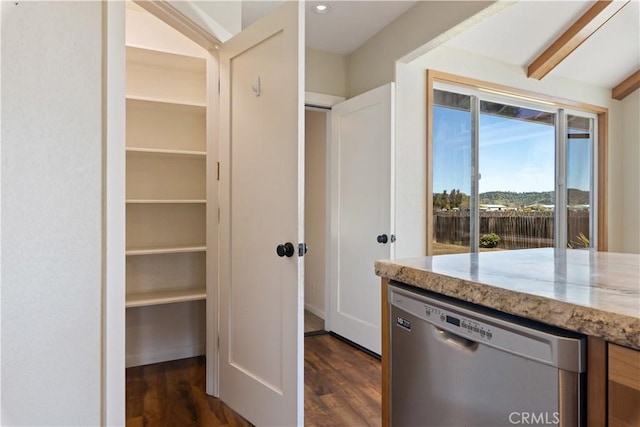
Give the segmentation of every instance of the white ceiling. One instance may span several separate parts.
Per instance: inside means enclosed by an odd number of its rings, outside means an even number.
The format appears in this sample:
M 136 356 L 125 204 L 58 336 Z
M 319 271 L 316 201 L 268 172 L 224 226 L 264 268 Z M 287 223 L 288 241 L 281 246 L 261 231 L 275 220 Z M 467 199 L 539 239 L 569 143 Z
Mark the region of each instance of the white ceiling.
M 525 68 L 574 22 L 593 5 L 594 0 L 520 0 L 448 41 L 446 45 L 492 58 Z M 632 0 L 555 68 L 551 71 L 550 75 L 562 76 L 601 87 L 613 88 L 634 72 L 640 68 L 640 0 Z M 343 54 L 349 54 L 411 7 L 418 1 L 393 0 L 389 1 L 371 0 L 334 0 L 322 2 L 330 5 L 331 11 L 323 15 L 312 12 L 312 6 L 321 2 L 316 0 L 306 0 L 306 46 L 313 48 Z M 281 4 L 285 0 L 265 1 L 242 0 L 242 27 L 247 26 Z
M 330 1 L 307 1 L 305 5 L 306 9 L 306 46 L 312 48 L 342 54 L 348 54 L 356 49 L 375 34 L 414 5 L 416 1 L 393 0 L 389 1 L 362 1 L 332 0 Z M 242 1 L 242 28 L 246 27 L 282 3 L 283 1 L 246 1 Z M 312 11 L 314 5 L 319 3 L 327 4 L 331 7 L 329 12 L 325 14 L 318 14 Z
M 446 45 L 462 50 L 472 52 L 526 68 L 541 53 L 578 18 L 592 6 L 593 1 L 520 1 L 496 14 L 449 41 Z M 634 72 L 640 69 L 640 0 L 632 0 L 553 70 L 550 74 L 569 78 L 602 87 L 613 88 Z

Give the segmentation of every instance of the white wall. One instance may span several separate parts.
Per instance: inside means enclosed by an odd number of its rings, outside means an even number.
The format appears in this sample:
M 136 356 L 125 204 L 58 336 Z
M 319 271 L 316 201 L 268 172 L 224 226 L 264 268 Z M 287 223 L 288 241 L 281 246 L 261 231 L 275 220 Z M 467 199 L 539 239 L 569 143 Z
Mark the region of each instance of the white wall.
M 306 48 L 305 55 L 305 90 L 307 91 L 330 95 L 345 97 L 347 96 L 347 59 L 345 55 L 327 52 L 310 48 Z
M 305 308 L 325 319 L 326 253 L 326 189 L 327 123 L 327 113 L 307 110 L 305 114 L 305 221 L 305 239 L 310 249 L 305 258 Z
M 614 200 L 610 201 L 613 210 L 619 210 L 622 216 L 623 229 L 621 231 L 621 243 L 616 245 L 616 250 L 623 252 L 640 253 L 640 217 L 638 213 L 640 209 L 640 92 L 638 89 L 621 101 L 622 119 L 622 130 L 620 142 L 623 153 L 619 169 L 622 174 L 622 194 Z
M 348 56 L 348 80 L 349 98 L 394 80 L 395 62 L 411 52 L 430 42 L 494 3 L 493 1 L 421 1 L 384 28 L 365 43 Z
M 241 31 L 242 27 L 242 2 L 237 0 L 225 1 L 219 0 L 213 1 L 209 0 L 205 1 L 196 0 L 192 1 L 193 5 L 202 10 L 207 15 L 215 20 L 219 24 L 232 34 L 235 34 Z
M 396 223 L 398 238 L 395 254 L 399 257 L 424 255 L 426 226 L 426 207 L 424 195 L 426 190 L 426 69 L 432 69 L 540 93 L 600 106 L 609 109 L 609 221 L 609 250 L 621 252 L 624 229 L 638 230 L 631 222 L 637 220 L 625 215 L 619 207 L 623 203 L 620 191 L 625 182 L 638 182 L 638 172 L 634 177 L 619 172 L 621 163 L 630 153 L 628 144 L 634 144 L 632 137 L 623 143 L 621 106 L 619 101 L 612 100 L 610 90 L 563 78 L 548 76 L 541 80 L 527 79 L 523 68 L 481 56 L 446 47 L 439 47 L 408 64 L 396 64 L 397 102 L 396 200 L 397 212 Z M 415 236 L 409 242 L 401 236 Z M 632 108 L 628 108 L 629 116 L 633 114 Z M 634 159 L 638 158 L 636 151 Z
M 102 174 L 102 54 L 103 5 L 99 2 L 2 2 L 2 76 L 1 183 L 2 227 L 2 355 L 2 425 L 100 425 L 101 414 Z

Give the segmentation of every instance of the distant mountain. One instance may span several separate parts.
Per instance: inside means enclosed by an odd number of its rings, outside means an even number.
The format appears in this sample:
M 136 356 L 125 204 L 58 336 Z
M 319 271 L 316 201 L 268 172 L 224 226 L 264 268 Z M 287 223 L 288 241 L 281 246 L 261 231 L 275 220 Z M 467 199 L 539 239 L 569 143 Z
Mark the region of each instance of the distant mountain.
M 586 205 L 590 204 L 589 192 L 577 189 L 569 188 L 568 191 L 568 202 L 567 200 L 568 205 Z
M 480 204 L 497 204 L 504 205 L 508 207 L 523 207 L 537 204 L 550 205 L 555 205 L 555 197 L 553 191 L 539 192 L 522 192 L 522 193 L 503 191 L 493 191 L 479 194 L 480 200 Z M 572 205 L 589 204 L 589 192 L 571 188 L 568 191 L 568 204 Z

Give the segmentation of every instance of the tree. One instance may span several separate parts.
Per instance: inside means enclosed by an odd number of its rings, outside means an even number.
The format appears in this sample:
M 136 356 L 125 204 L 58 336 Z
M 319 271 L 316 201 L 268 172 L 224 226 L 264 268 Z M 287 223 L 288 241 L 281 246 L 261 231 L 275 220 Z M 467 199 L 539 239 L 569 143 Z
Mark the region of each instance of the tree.
M 433 205 L 435 209 L 445 210 L 454 209 L 469 209 L 470 203 L 470 196 L 463 193 L 458 189 L 452 189 L 449 194 L 446 189 L 441 193 L 433 193 Z

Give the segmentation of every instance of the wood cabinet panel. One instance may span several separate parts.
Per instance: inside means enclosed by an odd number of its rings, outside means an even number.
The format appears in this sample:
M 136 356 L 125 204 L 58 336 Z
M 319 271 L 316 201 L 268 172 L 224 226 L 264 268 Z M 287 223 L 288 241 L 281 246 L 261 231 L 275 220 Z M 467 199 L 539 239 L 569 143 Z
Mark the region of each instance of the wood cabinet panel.
M 608 421 L 610 427 L 640 427 L 640 351 L 635 350 L 612 344 L 608 345 Z
M 635 390 L 640 390 L 640 351 L 638 351 L 617 345 L 609 344 L 609 380 L 618 383 Z
M 593 337 L 588 337 L 587 344 L 587 427 L 601 427 L 606 425 L 607 403 L 606 396 L 607 374 L 607 344 L 604 340 Z

